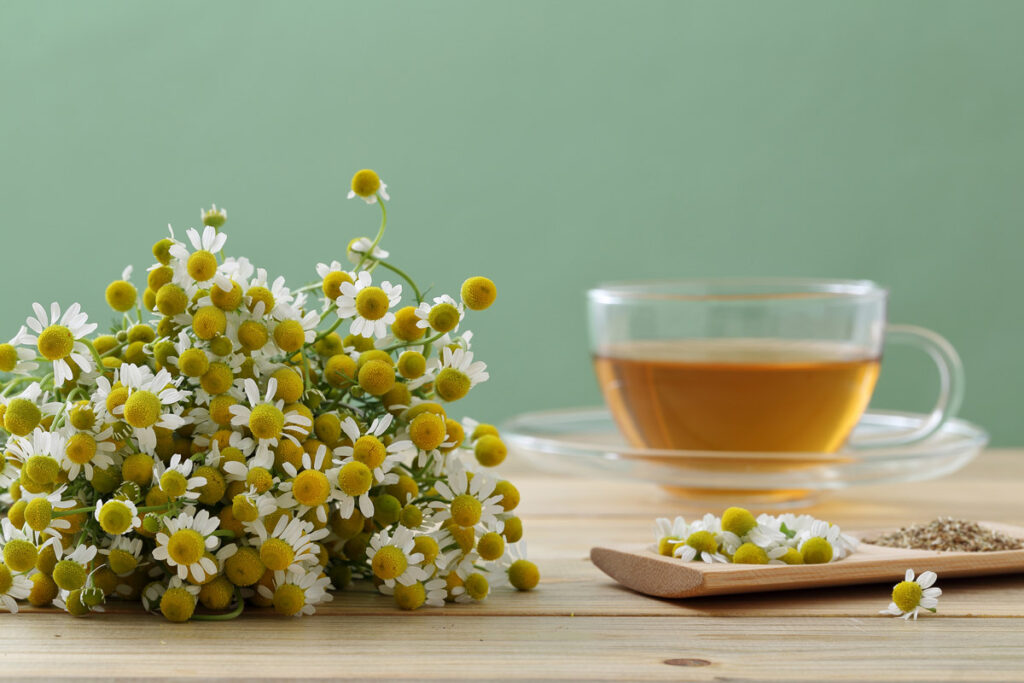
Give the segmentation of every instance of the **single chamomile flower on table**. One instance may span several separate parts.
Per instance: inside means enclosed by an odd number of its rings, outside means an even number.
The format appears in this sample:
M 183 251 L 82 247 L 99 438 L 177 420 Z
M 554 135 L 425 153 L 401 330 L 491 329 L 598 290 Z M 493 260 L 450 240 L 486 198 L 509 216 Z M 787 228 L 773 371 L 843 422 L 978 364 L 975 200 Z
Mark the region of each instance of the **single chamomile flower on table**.
M 259 547 L 260 559 L 267 568 L 274 571 L 284 571 L 289 569 L 300 571 L 306 566 L 317 565 L 320 548 L 317 543 L 329 534 L 328 528 L 314 529 L 314 524 L 298 519 L 290 519 L 282 515 L 272 530 L 268 531 L 262 521 L 247 523 L 243 526 L 251 536 L 252 545 Z
M 20 346 L 22 338 L 27 336 L 26 326 L 22 326 L 19 331 L 11 341 L 0 345 L 0 372 L 20 375 L 27 374 L 38 368 L 39 364 L 35 362 L 36 354 L 32 349 Z
M 333 486 L 323 468 L 327 453 L 327 447 L 321 444 L 312 458 L 308 452 L 303 453 L 301 463 L 303 470 L 299 470 L 290 462 L 283 463 L 282 468 L 291 478 L 280 485 L 279 489 L 283 494 L 277 500 L 277 505 L 284 509 L 296 508 L 297 515 L 301 517 L 310 510 L 316 510 L 317 519 L 324 525 L 328 519 L 328 506 L 335 501 L 341 499 L 345 494 Z
M 170 247 L 170 254 L 179 261 L 185 264 L 186 270 L 190 278 L 201 287 L 206 288 L 213 284 L 219 273 L 219 264 L 216 254 L 222 250 L 227 239 L 226 233 L 219 232 L 212 226 L 206 225 L 201 235 L 197 229 L 188 229 L 185 234 L 195 251 L 190 252 L 183 243 L 177 242 Z M 230 283 L 226 277 L 221 275 L 222 280 L 217 284 L 224 284 L 223 290 L 230 289 Z
M 219 527 L 219 518 L 210 516 L 206 509 L 193 513 L 187 511 L 181 512 L 176 517 L 164 519 L 165 529 L 156 534 L 157 545 L 152 554 L 154 559 L 165 561 L 172 570 L 183 580 L 191 575 L 201 583 L 207 575 L 217 574 L 218 569 L 216 562 L 206 555 L 206 551 L 212 551 L 218 547 L 220 541 L 213 534 Z
M 901 617 L 905 620 L 917 619 L 919 610 L 923 609 L 933 612 L 937 611 L 938 598 L 942 593 L 941 589 L 934 585 L 937 578 L 936 572 L 926 571 L 916 578 L 913 569 L 907 569 L 904 580 L 894 586 L 892 593 L 892 601 L 886 610 L 879 611 L 883 614 Z
M 191 476 L 194 465 L 192 460 L 176 453 L 166 465 L 161 461 L 157 461 L 154 465 L 153 481 L 156 485 L 171 501 L 180 499 L 190 502 L 198 500 L 200 494 L 198 490 L 207 484 L 207 479 L 202 476 Z
M 273 400 L 277 392 L 277 380 L 271 377 L 267 384 L 267 389 L 262 400 L 256 382 L 250 378 L 245 380 L 244 389 L 249 405 L 238 404 L 232 405 L 229 409 L 233 416 L 232 426 L 247 426 L 258 443 L 256 455 L 265 457 L 269 455 L 272 463 L 271 448 L 277 446 L 281 438 L 287 438 L 300 446 L 297 436 L 305 433 L 311 425 L 311 420 L 294 409 L 284 413 L 284 400 Z
M 27 332 L 21 333 L 16 337 L 18 345 L 35 345 L 43 358 L 52 362 L 55 385 L 60 386 L 75 376 L 70 363 L 74 363 L 82 373 L 91 372 L 93 368 L 93 361 L 89 347 L 81 340 L 97 329 L 97 323 L 89 323 L 87 314 L 81 311 L 81 304 L 75 303 L 67 308 L 62 317 L 60 305 L 56 302 L 52 302 L 48 316 L 47 311 L 38 303 L 33 303 L 34 316 L 27 317 L 26 324 L 34 334 Z
M 154 375 L 138 366 L 126 363 L 119 368 L 119 376 L 122 384 L 129 392 L 124 404 L 114 409 L 114 414 L 131 426 L 140 449 L 147 453 L 154 454 L 157 442 L 155 427 L 174 430 L 188 424 L 189 420 L 175 411 L 178 403 L 189 397 L 191 392 L 177 389 L 178 381 L 173 378 L 167 370 L 161 370 Z
M 285 616 L 294 616 L 311 615 L 315 613 L 315 606 L 334 599 L 327 591 L 330 586 L 330 578 L 318 576 L 318 571 L 296 570 L 290 569 L 286 571 L 275 571 L 273 577 L 273 590 L 264 585 L 258 585 L 257 592 L 264 598 L 271 601 L 276 612 Z
M 429 578 L 424 570 L 419 565 L 424 559 L 423 553 L 415 552 L 415 537 L 412 531 L 402 526 L 397 526 L 392 535 L 385 529 L 374 534 L 370 539 L 366 554 L 374 575 L 390 588 L 396 583 L 406 585 Z
M 349 330 L 351 334 L 367 337 L 385 338 L 388 334 L 389 327 L 395 320 L 395 314 L 390 310 L 401 301 L 402 286 L 385 281 L 378 286 L 372 285 L 372 275 L 366 270 L 359 272 L 354 282 L 343 282 L 340 286 L 340 293 L 336 301 L 336 313 L 340 319 L 352 319 Z
M 415 310 L 415 314 L 418 319 L 416 324 L 418 328 L 425 329 L 430 328 L 440 333 L 455 333 L 465 316 L 465 309 L 463 304 L 446 295 L 433 298 L 434 306 L 423 301 Z

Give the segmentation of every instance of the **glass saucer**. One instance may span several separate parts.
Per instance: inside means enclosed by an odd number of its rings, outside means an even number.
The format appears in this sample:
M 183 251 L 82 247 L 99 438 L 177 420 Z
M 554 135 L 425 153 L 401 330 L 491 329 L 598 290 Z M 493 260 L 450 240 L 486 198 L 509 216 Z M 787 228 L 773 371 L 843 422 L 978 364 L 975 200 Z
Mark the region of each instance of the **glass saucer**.
M 972 423 L 958 419 L 950 420 L 933 436 L 909 445 L 875 448 L 846 448 L 834 453 L 743 452 L 666 450 L 637 448 L 627 444 L 606 408 L 584 408 L 522 414 L 504 425 L 502 434 L 510 448 L 544 470 L 582 476 L 599 476 L 656 483 L 675 495 L 708 504 L 745 502 L 752 505 L 772 506 L 803 505 L 817 492 L 870 484 L 929 480 L 953 473 L 975 457 L 988 444 L 988 433 Z M 898 412 L 867 411 L 854 430 L 854 440 L 887 437 L 910 432 L 929 419 L 928 415 Z

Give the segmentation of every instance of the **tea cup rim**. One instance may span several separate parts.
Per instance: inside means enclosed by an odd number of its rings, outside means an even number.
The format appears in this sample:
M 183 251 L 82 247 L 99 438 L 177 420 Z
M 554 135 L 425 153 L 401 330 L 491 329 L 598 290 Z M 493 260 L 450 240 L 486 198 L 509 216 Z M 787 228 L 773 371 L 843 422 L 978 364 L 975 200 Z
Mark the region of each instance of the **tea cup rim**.
M 845 297 L 861 302 L 887 298 L 889 292 L 888 288 L 871 280 L 862 279 L 803 278 L 799 277 L 711 277 L 707 278 L 674 278 L 613 281 L 601 283 L 587 291 L 588 298 L 599 303 L 617 303 L 639 300 L 666 300 L 693 301 L 783 299 L 796 295 L 817 294 L 828 296 Z

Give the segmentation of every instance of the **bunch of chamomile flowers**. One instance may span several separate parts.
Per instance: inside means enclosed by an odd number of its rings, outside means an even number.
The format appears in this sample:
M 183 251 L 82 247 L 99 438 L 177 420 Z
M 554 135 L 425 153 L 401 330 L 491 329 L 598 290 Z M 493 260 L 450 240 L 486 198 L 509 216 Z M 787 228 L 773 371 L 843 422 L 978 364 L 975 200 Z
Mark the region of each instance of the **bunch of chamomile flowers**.
M 747 509 L 740 507 L 729 507 L 720 517 L 710 513 L 690 523 L 681 517 L 656 519 L 655 536 L 658 553 L 685 561 L 702 561 L 708 563 L 766 564 L 823 564 L 841 560 L 856 549 L 859 541 L 841 532 L 839 526 L 805 515 L 784 514 L 777 516 L 763 514 L 756 517 Z
M 449 416 L 449 407 L 489 377 L 484 363 L 475 360 L 465 316 L 489 308 L 497 296 L 494 282 L 480 275 L 466 279 L 458 296 L 426 296 L 380 245 L 387 223 L 387 187 L 371 169 L 356 173 L 349 196 L 379 205 L 382 220 L 376 238 L 356 238 L 338 250 L 340 259 L 317 264 L 313 283 L 294 289 L 243 257 L 225 257 L 227 212 L 216 207 L 201 212 L 203 227 L 159 240 L 141 292 L 128 268 L 106 288 L 106 301 L 120 318 L 103 334 L 79 305 L 37 304 L 13 338 L 0 345 L 0 551 L 0 606 L 15 613 L 21 600 L 36 606 L 55 605 L 78 617 L 101 611 L 112 600 L 136 601 L 172 621 L 233 619 L 248 603 L 291 616 L 308 615 L 355 579 L 370 581 L 402 609 L 484 600 L 495 587 L 531 590 L 540 581 L 537 567 L 526 559 L 517 488 L 491 471 L 506 458 L 506 447 L 494 426 Z

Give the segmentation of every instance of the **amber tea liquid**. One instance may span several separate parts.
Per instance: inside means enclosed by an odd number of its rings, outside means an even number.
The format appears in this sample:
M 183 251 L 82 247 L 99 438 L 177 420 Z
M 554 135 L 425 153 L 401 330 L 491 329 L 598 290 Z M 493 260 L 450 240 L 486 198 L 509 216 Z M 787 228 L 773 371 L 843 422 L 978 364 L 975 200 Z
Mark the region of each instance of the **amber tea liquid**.
M 849 344 L 768 339 L 703 339 L 678 341 L 636 342 L 609 348 L 595 356 L 596 371 L 604 396 L 620 428 L 634 445 L 653 448 L 696 450 L 833 452 L 842 445 L 867 406 L 878 376 L 880 360 Z

